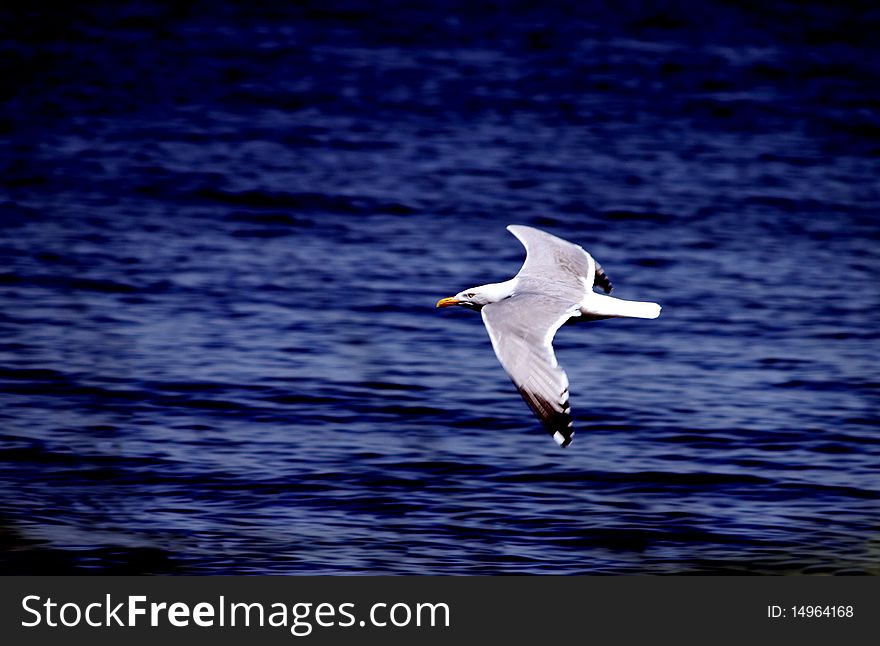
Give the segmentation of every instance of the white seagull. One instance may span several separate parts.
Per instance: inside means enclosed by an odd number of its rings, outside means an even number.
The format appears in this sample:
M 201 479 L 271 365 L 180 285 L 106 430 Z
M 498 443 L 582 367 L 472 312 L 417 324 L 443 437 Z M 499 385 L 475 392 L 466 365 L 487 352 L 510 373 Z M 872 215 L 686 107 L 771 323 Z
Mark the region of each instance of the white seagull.
M 658 317 L 662 307 L 656 303 L 623 300 L 592 291 L 595 283 L 609 295 L 614 287 L 600 265 L 582 247 L 545 232 L 528 226 L 511 225 L 506 228 L 525 246 L 527 257 L 519 272 L 511 280 L 471 288 L 437 302 L 438 308 L 457 305 L 480 311 L 496 355 L 524 399 L 559 445 L 565 447 L 571 443 L 574 433 L 569 403 L 568 378 L 557 362 L 552 345 L 555 332 L 568 320 L 591 321 L 617 317 L 653 319 Z

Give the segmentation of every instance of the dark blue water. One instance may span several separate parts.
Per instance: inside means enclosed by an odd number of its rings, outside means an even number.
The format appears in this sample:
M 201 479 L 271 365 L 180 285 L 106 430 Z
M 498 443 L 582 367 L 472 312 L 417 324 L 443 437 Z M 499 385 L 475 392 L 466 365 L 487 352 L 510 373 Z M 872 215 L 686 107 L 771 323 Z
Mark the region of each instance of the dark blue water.
M 880 11 L 826 3 L 514 4 L 430 3 L 307 3 L 295 8 L 228 2 L 193 7 L 95 4 L 52 14 L 0 9 L 0 569 L 6 573 L 701 573 L 880 573 L 880 423 L 878 390 L 880 273 Z M 524 255 L 506 224 L 535 225 L 583 245 L 603 264 L 622 298 L 659 301 L 665 309 L 657 321 L 617 320 L 562 328 L 555 346 L 570 379 L 577 438 L 563 451 L 544 433 L 498 365 L 478 315 L 434 308 L 434 301 L 470 286 L 511 277 Z

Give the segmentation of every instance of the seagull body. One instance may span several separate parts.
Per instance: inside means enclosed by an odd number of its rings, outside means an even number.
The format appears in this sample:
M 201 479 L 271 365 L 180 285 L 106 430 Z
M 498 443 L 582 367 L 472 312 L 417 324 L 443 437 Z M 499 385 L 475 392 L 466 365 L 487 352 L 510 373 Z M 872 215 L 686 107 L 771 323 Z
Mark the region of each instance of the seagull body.
M 569 402 L 568 378 L 556 360 L 552 345 L 555 332 L 568 320 L 589 321 L 620 317 L 652 319 L 658 318 L 661 308 L 657 303 L 622 300 L 608 295 L 614 288 L 601 266 L 581 247 L 535 228 L 519 225 L 511 225 L 506 228 L 524 244 L 528 257 L 515 277 L 507 281 L 484 285 L 465 290 L 455 296 L 438 300 L 437 307 L 460 306 L 480 311 L 497 357 L 526 402 L 560 446 L 565 447 L 571 443 L 574 434 Z M 594 285 L 602 288 L 606 295 L 593 291 Z

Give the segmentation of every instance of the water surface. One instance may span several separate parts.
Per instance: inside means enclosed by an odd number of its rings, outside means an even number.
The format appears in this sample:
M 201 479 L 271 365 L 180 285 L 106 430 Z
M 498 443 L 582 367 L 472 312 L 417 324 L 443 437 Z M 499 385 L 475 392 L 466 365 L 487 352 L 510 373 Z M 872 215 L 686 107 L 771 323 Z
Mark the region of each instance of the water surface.
M 378 13 L 317 3 L 279 10 L 227 2 L 188 11 L 96 4 L 50 16 L 3 11 L 0 159 L 0 567 L 4 573 L 386 574 L 763 573 L 880 573 L 878 383 L 880 132 L 876 12 L 789 3 L 735 8 L 721 3 L 678 3 L 659 14 L 637 3 L 618 11 L 576 3 L 556 9 L 519 4 L 495 11 L 466 4 L 386 3 Z M 504 226 L 530 223 L 583 245 L 603 264 L 622 298 L 659 301 L 665 309 L 657 321 L 621 320 L 562 327 L 555 343 L 569 377 L 577 436 L 563 451 L 539 427 L 498 364 L 477 314 L 432 308 L 437 298 L 515 274 L 524 252 Z

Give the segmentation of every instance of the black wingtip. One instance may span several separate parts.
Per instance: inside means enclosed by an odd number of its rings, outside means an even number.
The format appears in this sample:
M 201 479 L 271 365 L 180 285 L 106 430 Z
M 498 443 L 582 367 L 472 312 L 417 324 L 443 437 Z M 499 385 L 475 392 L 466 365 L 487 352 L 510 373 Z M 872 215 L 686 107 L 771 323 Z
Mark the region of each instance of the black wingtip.
M 607 294 L 611 294 L 614 288 L 613 284 L 609 278 L 603 273 L 596 273 L 595 284 L 599 286 Z
M 594 284 L 600 287 L 607 294 L 611 294 L 614 288 L 613 284 L 599 263 L 596 262 L 594 280 Z
M 568 434 L 564 434 L 558 430 L 553 432 L 553 438 L 561 448 L 567 448 L 571 444 L 573 440 L 574 433 L 570 428 Z

